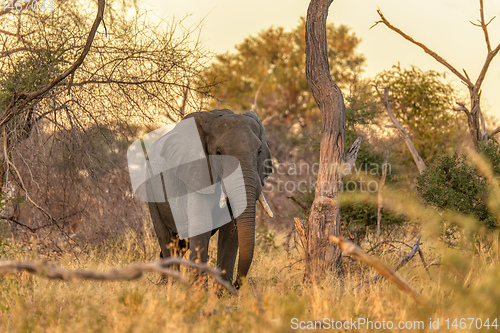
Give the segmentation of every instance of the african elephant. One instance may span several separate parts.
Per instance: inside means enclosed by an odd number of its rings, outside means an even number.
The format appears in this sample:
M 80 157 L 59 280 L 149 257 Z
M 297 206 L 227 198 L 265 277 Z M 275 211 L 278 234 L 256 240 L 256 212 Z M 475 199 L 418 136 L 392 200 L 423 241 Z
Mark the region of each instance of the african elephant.
M 207 263 L 209 239 L 218 230 L 217 266 L 224 272 L 223 277 L 231 283 L 237 254 L 239 247 L 239 256 L 237 276 L 234 284 L 238 289 L 248 272 L 254 255 L 255 233 L 255 209 L 256 201 L 260 201 L 269 216 L 273 216 L 262 194 L 262 189 L 268 175 L 272 172 L 270 151 L 266 132 L 258 116 L 252 110 L 242 114 L 235 114 L 229 109 L 197 112 L 188 115 L 176 125 L 177 132 L 171 131 L 156 141 L 151 148 L 163 157 L 157 164 L 170 163 L 168 171 L 164 171 L 152 181 L 147 191 L 149 209 L 161 249 L 161 257 L 169 257 L 174 249 L 180 252 L 179 248 L 186 245 L 184 238 L 189 237 L 190 260 L 198 259 Z M 197 133 L 189 132 L 190 123 Z M 169 199 L 162 201 L 163 195 Z M 152 197 L 159 196 L 159 200 Z

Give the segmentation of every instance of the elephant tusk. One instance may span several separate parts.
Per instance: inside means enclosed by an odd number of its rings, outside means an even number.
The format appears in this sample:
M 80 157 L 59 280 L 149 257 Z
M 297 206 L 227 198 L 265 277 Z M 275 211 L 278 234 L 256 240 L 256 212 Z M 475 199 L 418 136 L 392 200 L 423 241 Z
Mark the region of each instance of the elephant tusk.
M 273 217 L 273 213 L 270 208 L 263 194 L 264 193 L 261 193 L 258 200 L 262 206 L 264 210 L 267 214 L 268 216 L 272 218 Z
M 222 208 L 224 208 L 226 205 L 227 200 L 226 202 L 227 197 L 224 192 L 222 189 L 219 203 L 219 207 Z

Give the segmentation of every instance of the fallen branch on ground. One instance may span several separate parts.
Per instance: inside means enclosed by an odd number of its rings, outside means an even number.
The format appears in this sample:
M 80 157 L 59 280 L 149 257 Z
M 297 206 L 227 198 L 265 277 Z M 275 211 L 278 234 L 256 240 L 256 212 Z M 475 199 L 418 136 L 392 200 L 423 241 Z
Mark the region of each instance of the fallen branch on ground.
M 418 253 L 426 271 L 429 276 L 429 278 L 431 278 L 430 273 L 424 259 L 422 250 L 420 249 L 419 245 L 421 245 L 420 240 L 420 236 L 419 236 L 416 241 L 414 245 L 411 248 L 411 250 L 409 254 L 399 262 L 397 266 L 393 269 L 396 272 L 402 267 L 405 265 Z M 370 281 L 367 283 L 375 283 L 381 279 L 381 275 L 377 275 Z M 361 284 L 357 286 L 357 287 L 361 286 Z
M 162 260 L 158 260 L 150 262 L 144 262 L 134 263 L 126 267 L 105 272 L 76 270 L 72 271 L 63 269 L 49 262 L 21 261 L 16 261 L 0 260 L 0 276 L 8 274 L 15 274 L 25 271 L 29 273 L 43 276 L 52 279 L 57 279 L 67 281 L 73 279 L 112 281 L 127 280 L 133 280 L 142 277 L 144 272 L 157 272 L 180 281 L 186 284 L 187 280 L 182 274 L 167 267 L 174 265 L 181 265 L 196 269 L 200 272 L 205 273 L 213 277 L 217 283 L 233 294 L 237 294 L 236 290 L 232 284 L 222 278 L 220 270 L 214 268 L 207 265 L 193 262 L 177 257 L 172 257 Z
M 416 300 L 422 303 L 423 301 L 422 297 L 418 291 L 396 272 L 379 260 L 366 254 L 363 250 L 353 243 L 344 239 L 342 236 L 336 237 L 330 235 L 329 240 L 333 243 L 337 244 L 344 252 L 344 253 L 349 255 L 355 259 L 359 260 L 372 267 L 390 282 L 396 285 L 401 290 L 406 293 L 411 295 Z

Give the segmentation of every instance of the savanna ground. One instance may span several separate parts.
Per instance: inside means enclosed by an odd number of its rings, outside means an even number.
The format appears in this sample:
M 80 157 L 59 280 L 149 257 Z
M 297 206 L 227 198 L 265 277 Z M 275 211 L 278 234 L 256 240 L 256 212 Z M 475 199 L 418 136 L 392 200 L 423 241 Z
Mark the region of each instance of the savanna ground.
M 0 331 L 5 332 L 165 332 L 173 330 L 188 332 L 286 332 L 298 327 L 301 320 L 304 328 L 308 325 L 307 321 L 328 319 L 354 321 L 364 318 L 378 325 L 391 321 L 394 327 L 383 331 L 427 332 L 438 331 L 462 332 L 497 331 L 494 326 L 477 330 L 469 318 L 480 318 L 484 324 L 489 317 L 489 325 L 498 323 L 500 310 L 500 297 L 499 234 L 485 229 L 472 219 L 451 213 L 439 214 L 410 200 L 403 204 L 402 195 L 388 192 L 388 200 L 392 200 L 395 212 L 403 210 L 418 223 L 410 222 L 386 232 L 385 242 L 376 247 L 375 235 L 369 235 L 363 246 L 366 251 L 381 258 L 392 266 L 408 254 L 418 234 L 422 233 L 421 245 L 428 271 L 417 256 L 398 271 L 423 295 L 424 302 L 420 304 L 384 280 L 372 284 L 366 283 L 376 275 L 372 269 L 349 258 L 344 258 L 345 275 L 340 278 L 329 274 L 319 282 L 310 285 L 303 282 L 304 265 L 302 248 L 293 239 L 293 234 L 272 232 L 263 225 L 258 226 L 256 253 L 248 280 L 237 296 L 226 294 L 219 300 L 209 279 L 208 288 L 202 285 L 189 286 L 170 281 L 161 284 L 159 274 L 147 273 L 142 279 L 120 282 L 73 281 L 66 283 L 24 273 L 0 277 Z M 75 246 L 79 261 L 70 250 L 50 259 L 65 268 L 104 270 L 125 266 L 136 261 L 146 261 L 158 258 L 158 244 L 150 227 L 139 235 L 130 233 L 115 242 L 98 248 L 82 250 Z M 37 252 L 36 240 L 24 247 L 6 238 L 2 247 L 4 257 L 19 260 L 48 259 L 50 254 Z M 456 231 L 453 238 L 443 238 L 443 220 L 455 220 L 461 231 Z M 361 332 L 380 331 L 363 325 L 355 327 Z M 440 327 L 430 328 L 430 318 L 440 320 Z M 366 198 L 344 196 L 348 200 L 370 200 Z M 212 242 L 210 257 L 214 258 L 215 247 Z M 407 328 L 400 330 L 398 326 L 401 320 Z M 462 324 L 465 329 L 460 328 L 460 318 L 465 318 Z M 447 317 L 451 326 L 447 330 Z M 208 263 L 215 265 L 213 259 Z

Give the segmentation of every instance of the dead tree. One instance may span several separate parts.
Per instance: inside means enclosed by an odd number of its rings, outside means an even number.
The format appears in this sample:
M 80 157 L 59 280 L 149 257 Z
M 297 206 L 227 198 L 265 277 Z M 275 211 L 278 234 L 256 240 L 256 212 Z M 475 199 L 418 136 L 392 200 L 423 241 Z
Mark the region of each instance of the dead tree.
M 342 93 L 331 77 L 327 51 L 326 21 L 329 7 L 334 0 L 311 0 L 307 13 L 305 32 L 306 46 L 306 77 L 313 96 L 321 112 L 323 125 L 320 144 L 320 169 L 318 175 L 315 192 L 315 198 L 312 205 L 305 234 L 307 239 L 306 252 L 306 271 L 305 278 L 310 281 L 323 272 L 338 271 L 341 267 L 341 252 L 338 247 L 328 241 L 328 236 L 332 235 L 336 236 L 340 234 L 341 221 L 340 217 L 339 196 L 342 189 L 342 174 L 346 167 L 354 164 L 361 141 L 360 137 L 354 143 L 344 161 L 344 149 L 346 116 L 344 102 Z
M 487 54 L 482 68 L 475 82 L 472 81 L 465 69 L 463 69 L 463 74 L 442 57 L 422 43 L 415 40 L 398 28 L 392 25 L 384 16 L 380 10 L 377 11 L 381 19 L 374 24 L 382 23 L 405 39 L 418 46 L 437 61 L 443 65 L 461 80 L 467 87 L 469 91 L 470 101 L 470 110 L 463 103 L 457 103 L 458 107 L 453 110 L 458 111 L 463 111 L 467 117 L 469 129 L 474 147 L 477 149 L 479 146 L 479 142 L 488 140 L 488 138 L 494 134 L 496 130 L 491 133 L 487 133 L 485 123 L 480 104 L 481 92 L 481 87 L 492 60 L 500 51 L 500 43 L 494 48 L 492 48 L 488 31 L 488 26 L 495 17 L 486 22 L 484 15 L 484 11 L 483 0 L 479 0 L 480 8 L 480 18 L 477 23 L 472 24 L 481 28 L 483 32 L 487 50 Z

